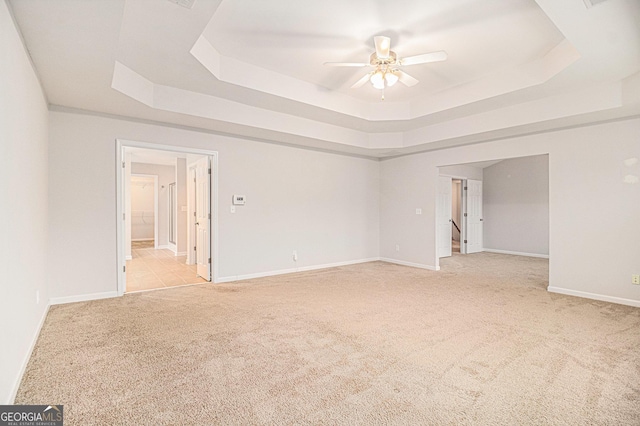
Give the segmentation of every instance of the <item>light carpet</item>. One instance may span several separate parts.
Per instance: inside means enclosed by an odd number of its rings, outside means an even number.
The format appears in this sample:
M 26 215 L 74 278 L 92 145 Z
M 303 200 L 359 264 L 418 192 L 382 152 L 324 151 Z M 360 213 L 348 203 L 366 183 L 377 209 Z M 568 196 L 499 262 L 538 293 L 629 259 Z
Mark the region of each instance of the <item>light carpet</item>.
M 68 425 L 109 424 L 135 425 L 276 424 L 578 425 L 640 425 L 640 309 L 546 292 L 548 260 L 486 253 L 442 259 L 440 273 L 378 262 L 217 285 L 209 284 L 126 295 L 122 298 L 52 306 L 16 397 L 19 404 L 63 404 Z

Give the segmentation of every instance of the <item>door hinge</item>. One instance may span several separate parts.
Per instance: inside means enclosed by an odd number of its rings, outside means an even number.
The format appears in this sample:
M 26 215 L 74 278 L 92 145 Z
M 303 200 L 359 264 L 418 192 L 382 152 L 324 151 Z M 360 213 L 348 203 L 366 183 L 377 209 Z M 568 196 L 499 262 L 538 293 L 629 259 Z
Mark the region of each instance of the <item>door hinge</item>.
M 464 243 L 465 244 L 467 244 L 467 240 L 465 238 Z
M 196 217 L 196 212 L 193 212 L 193 216 Z
M 208 258 L 208 263 L 211 264 L 211 258 Z
M 197 250 L 196 246 L 194 246 L 193 249 L 195 252 Z
M 462 189 L 466 190 L 469 188 L 466 186 Z
M 211 175 L 211 168 L 208 169 L 208 174 Z
M 123 272 L 126 273 L 126 266 L 123 266 Z
M 125 163 L 123 160 L 122 164 L 122 168 L 125 168 Z
M 211 215 L 209 212 L 208 217 L 208 219 L 211 219 Z
M 125 213 L 123 213 L 122 218 L 123 220 L 127 220 L 125 218 Z
M 467 217 L 467 213 L 464 213 L 464 217 Z
M 484 220 L 482 218 L 478 220 L 481 222 Z

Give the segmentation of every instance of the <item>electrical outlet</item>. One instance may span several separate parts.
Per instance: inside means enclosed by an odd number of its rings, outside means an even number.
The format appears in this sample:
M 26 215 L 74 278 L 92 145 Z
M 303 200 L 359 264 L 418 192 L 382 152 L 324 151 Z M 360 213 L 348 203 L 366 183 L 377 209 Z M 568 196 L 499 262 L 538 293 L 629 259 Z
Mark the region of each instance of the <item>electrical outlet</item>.
M 632 284 L 639 285 L 640 285 L 640 274 L 633 274 L 632 277 Z
M 398 245 L 396 245 L 395 248 L 398 253 L 400 250 L 400 246 Z
M 295 249 L 293 252 L 292 259 L 293 257 L 293 261 L 297 261 L 298 259 L 297 251 Z

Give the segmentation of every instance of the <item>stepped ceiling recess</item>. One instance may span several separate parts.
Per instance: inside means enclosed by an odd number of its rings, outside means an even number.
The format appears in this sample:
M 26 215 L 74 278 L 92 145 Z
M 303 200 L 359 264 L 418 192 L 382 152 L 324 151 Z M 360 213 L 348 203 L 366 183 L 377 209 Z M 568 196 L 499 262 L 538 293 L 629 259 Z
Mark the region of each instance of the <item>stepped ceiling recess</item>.
M 409 0 L 388 1 L 190 0 L 125 0 L 91 1 L 65 0 L 9 0 L 10 5 L 53 110 L 82 110 L 202 129 L 264 141 L 309 147 L 372 157 L 388 157 L 640 115 L 640 2 L 636 0 Z M 410 88 L 400 83 L 385 89 L 385 100 L 370 83 L 351 88 L 370 68 L 325 66 L 324 62 L 368 62 L 374 47 L 374 36 L 388 36 L 393 51 L 404 57 L 445 50 L 448 60 L 409 66 L 402 69 L 420 81 Z

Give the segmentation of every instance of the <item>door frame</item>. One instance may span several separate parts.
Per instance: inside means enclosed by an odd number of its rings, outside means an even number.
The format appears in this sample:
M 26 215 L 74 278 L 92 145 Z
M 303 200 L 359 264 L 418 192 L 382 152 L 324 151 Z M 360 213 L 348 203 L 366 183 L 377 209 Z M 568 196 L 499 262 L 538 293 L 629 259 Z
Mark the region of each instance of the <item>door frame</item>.
M 131 177 L 138 177 L 153 178 L 154 186 L 154 249 L 158 249 L 158 206 L 159 200 L 158 175 L 144 174 L 131 173 Z M 131 216 L 128 220 L 129 222 L 132 218 Z M 125 197 L 128 194 L 124 194 Z
M 468 214 L 468 207 L 469 191 L 468 189 L 463 192 L 465 200 L 465 208 L 464 212 L 468 215 L 465 218 L 465 228 L 467 231 L 465 235 L 465 239 L 469 239 L 467 234 L 470 228 L 469 223 L 470 218 Z M 479 250 L 472 251 L 471 253 L 479 253 L 484 251 L 484 227 L 482 223 L 481 229 L 482 242 L 481 246 Z M 468 188 L 469 184 L 468 181 L 473 181 L 480 182 L 481 187 L 484 187 L 484 180 L 473 179 L 467 178 L 464 182 L 464 187 Z M 484 198 L 482 195 L 482 189 L 481 191 L 481 199 L 480 208 L 483 213 L 484 211 Z M 468 242 L 465 246 L 465 253 L 469 255 L 468 246 Z M 483 218 L 481 216 L 480 222 L 483 222 Z M 480 215 L 483 216 L 483 214 Z
M 192 265 L 196 263 L 196 259 L 195 240 L 196 236 L 194 214 L 195 216 L 195 194 L 196 190 L 195 185 L 195 162 L 187 163 L 187 243 L 187 264 Z
M 455 218 L 460 229 L 459 233 L 460 239 L 460 254 L 466 254 L 466 250 L 463 249 L 463 242 L 465 238 L 466 224 L 464 218 L 464 214 L 466 211 L 466 199 L 464 191 L 464 187 L 466 186 L 466 179 L 452 177 L 452 182 L 456 181 L 460 182 L 460 191 L 458 201 L 459 210 L 460 216 Z M 455 194 L 451 196 L 453 200 Z
M 452 189 L 452 177 L 447 175 L 440 174 L 438 177 L 438 181 L 436 197 L 436 247 L 436 255 L 439 259 L 443 257 L 451 257 L 452 255 L 452 217 L 452 200 L 453 196 Z M 448 180 L 448 193 L 449 195 L 448 200 L 445 204 L 449 212 L 448 227 L 448 254 L 442 255 L 440 251 L 440 246 L 441 234 L 439 230 L 441 226 L 440 219 L 444 218 L 439 213 L 439 206 L 441 181 L 444 179 Z
M 218 261 L 219 257 L 218 248 L 218 218 L 219 214 L 218 203 L 218 152 L 216 151 L 185 147 L 129 140 L 117 138 L 115 141 L 116 151 L 116 252 L 117 295 L 121 296 L 125 293 L 126 287 L 125 230 L 123 216 L 125 212 L 124 187 L 125 164 L 124 149 L 130 147 L 142 148 L 205 156 L 209 157 L 212 170 L 210 184 L 210 210 L 212 214 L 210 233 L 210 251 L 212 259 L 211 283 L 218 283 Z
M 468 225 L 467 222 L 467 216 L 464 216 L 467 212 L 468 200 L 468 191 L 467 189 L 469 177 L 465 176 L 445 174 L 438 173 L 438 176 L 449 177 L 453 179 L 462 181 L 461 196 L 462 200 L 461 209 L 461 213 L 463 216 L 463 218 L 460 225 L 461 231 L 460 254 L 467 254 L 467 243 L 463 243 L 467 238 Z M 436 249 L 436 264 L 439 269 L 439 258 L 440 260 Z M 437 217 L 434 223 L 437 231 Z M 470 180 L 476 180 L 475 178 Z M 437 239 L 437 233 L 436 235 L 436 241 Z M 482 182 L 484 180 L 479 180 Z
M 452 179 L 461 180 L 462 182 L 461 195 L 462 199 L 461 212 L 464 218 L 464 213 L 466 213 L 467 205 L 467 200 L 465 188 L 467 183 L 467 176 L 453 175 L 444 173 L 440 173 L 439 168 L 445 166 L 437 166 L 438 171 L 437 176 L 448 177 Z M 461 231 L 460 254 L 466 254 L 466 244 L 464 244 L 464 239 L 466 239 L 467 226 L 466 225 L 466 217 L 460 225 Z M 438 234 L 437 235 L 438 224 L 437 213 L 434 217 L 434 224 L 436 240 L 435 260 L 436 270 L 440 270 L 440 258 L 438 254 L 437 242 Z M 435 203 L 437 203 L 438 194 L 436 190 L 436 196 Z

